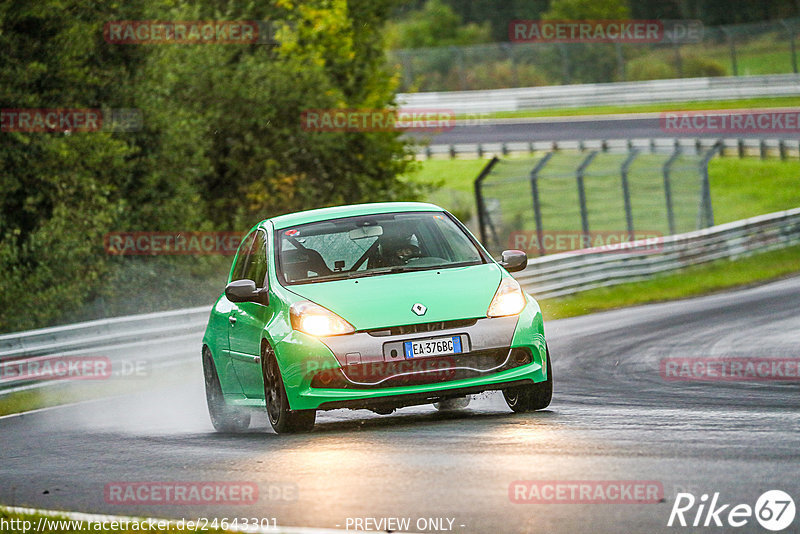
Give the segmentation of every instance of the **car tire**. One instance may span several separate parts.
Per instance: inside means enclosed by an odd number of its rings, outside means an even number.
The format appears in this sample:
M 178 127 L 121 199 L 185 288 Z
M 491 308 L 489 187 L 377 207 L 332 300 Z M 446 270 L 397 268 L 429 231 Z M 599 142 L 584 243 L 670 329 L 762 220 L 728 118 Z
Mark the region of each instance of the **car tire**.
M 266 409 L 268 418 L 273 429 L 277 434 L 306 432 L 311 431 L 315 423 L 316 410 L 290 410 L 284 384 L 274 351 L 269 345 L 265 345 L 261 358 L 264 383 Z
M 552 398 L 553 386 L 553 379 L 551 361 L 549 353 L 549 349 L 546 349 L 546 362 L 547 378 L 545 381 L 528 385 L 514 387 L 503 390 L 503 394 L 508 405 L 514 412 L 520 413 L 534 411 L 543 409 L 549 406 Z
M 471 400 L 470 396 L 463 396 L 465 397 L 460 397 L 445 399 L 442 400 L 433 404 L 436 409 L 440 411 L 453 411 L 463 409 L 469 405 Z
M 249 413 L 226 404 L 218 375 L 210 349 L 205 345 L 202 354 L 206 398 L 209 415 L 213 426 L 218 432 L 239 432 L 245 430 L 249 427 L 251 418 Z

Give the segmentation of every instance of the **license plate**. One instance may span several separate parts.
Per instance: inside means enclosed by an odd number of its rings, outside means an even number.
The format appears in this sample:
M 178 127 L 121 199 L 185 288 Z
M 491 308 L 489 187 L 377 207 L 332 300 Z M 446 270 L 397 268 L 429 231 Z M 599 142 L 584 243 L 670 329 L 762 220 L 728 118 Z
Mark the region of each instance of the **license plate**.
M 433 356 L 456 354 L 462 353 L 461 336 L 453 336 L 451 337 L 443 337 L 421 340 L 408 341 L 404 343 L 404 350 L 406 359 Z

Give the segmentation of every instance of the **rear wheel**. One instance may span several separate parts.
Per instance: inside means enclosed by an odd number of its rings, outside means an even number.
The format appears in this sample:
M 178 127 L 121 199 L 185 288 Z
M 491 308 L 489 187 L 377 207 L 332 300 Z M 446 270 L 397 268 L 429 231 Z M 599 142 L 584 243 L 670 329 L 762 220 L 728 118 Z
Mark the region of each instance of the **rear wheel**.
M 212 424 L 218 432 L 234 432 L 246 430 L 250 423 L 250 414 L 239 409 L 226 405 L 219 378 L 210 350 L 207 346 L 203 348 L 203 363 L 206 397 L 209 414 Z
M 515 413 L 528 412 L 543 409 L 549 406 L 552 398 L 553 382 L 551 359 L 549 353 L 549 349 L 547 349 L 546 358 L 546 365 L 547 379 L 543 382 L 514 387 L 502 391 L 508 405 Z
M 274 351 L 267 344 L 262 354 L 262 370 L 264 381 L 266 409 L 271 425 L 276 433 L 309 432 L 314 426 L 316 414 L 316 410 L 291 410 L 289 404 L 283 381 Z

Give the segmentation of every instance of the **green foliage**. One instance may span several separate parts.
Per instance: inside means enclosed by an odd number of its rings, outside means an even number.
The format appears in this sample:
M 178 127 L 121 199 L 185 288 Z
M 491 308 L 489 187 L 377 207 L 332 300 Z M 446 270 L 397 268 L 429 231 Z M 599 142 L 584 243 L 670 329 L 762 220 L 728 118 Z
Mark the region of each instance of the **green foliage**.
M 133 133 L 0 133 L 0 331 L 16 330 L 108 314 L 143 312 L 208 302 L 221 288 L 231 258 L 109 257 L 103 250 L 103 235 L 110 231 L 245 230 L 261 219 L 289 211 L 336 204 L 413 198 L 419 188 L 397 178 L 412 167 L 409 149 L 397 132 L 331 133 L 303 131 L 300 121 L 302 110 L 318 108 L 393 108 L 395 80 L 385 65 L 382 28 L 393 0 L 282 0 L 262 5 L 247 0 L 186 2 L 177 0 L 135 1 L 122 4 L 83 3 L 78 0 L 41 0 L 29 3 L 0 4 L 0 67 L 5 79 L 0 88 L 0 108 L 137 108 L 143 113 L 143 128 Z M 287 20 L 295 24 L 278 35 L 281 45 L 115 45 L 104 42 L 101 29 L 107 20 Z
M 659 59 L 645 56 L 634 59 L 630 61 L 626 64 L 625 78 L 629 81 L 634 81 L 677 78 L 677 71 L 672 65 Z
M 690 78 L 695 77 L 702 77 L 723 76 L 727 75 L 726 68 L 719 62 L 713 59 L 694 55 L 688 55 L 682 58 L 683 75 Z
M 441 0 L 428 0 L 422 8 L 411 12 L 401 22 L 391 22 L 387 24 L 386 39 L 388 47 L 392 49 L 436 47 L 441 46 L 454 46 L 483 43 L 492 41 L 491 28 L 487 22 L 463 24 L 461 16 L 448 5 Z
M 543 15 L 543 20 L 621 20 L 630 18 L 630 11 L 628 5 L 624 0 L 553 0 L 548 9 Z

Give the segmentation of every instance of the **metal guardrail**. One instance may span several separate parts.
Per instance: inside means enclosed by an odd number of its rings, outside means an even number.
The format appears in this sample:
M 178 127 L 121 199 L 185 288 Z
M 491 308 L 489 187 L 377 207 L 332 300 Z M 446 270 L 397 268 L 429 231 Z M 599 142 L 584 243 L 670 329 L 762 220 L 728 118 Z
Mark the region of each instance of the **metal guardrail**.
M 589 289 L 644 279 L 656 274 L 723 258 L 732 258 L 800 243 L 800 208 L 798 208 L 664 238 L 655 248 L 652 242 L 635 242 L 627 245 L 624 252 L 594 251 L 590 249 L 546 256 L 530 260 L 526 269 L 515 276 L 526 290 L 540 299 L 575 293 Z M 209 306 L 115 318 L 9 334 L 0 336 L 0 368 L 21 360 L 76 355 L 105 354 L 113 364 L 123 361 L 134 349 L 156 367 L 175 364 L 199 357 L 199 340 L 207 322 Z M 61 383 L 57 380 L 31 382 L 24 380 L 0 380 L 0 394 L 31 388 Z
M 800 243 L 800 208 L 774 213 L 653 240 L 644 240 L 624 244 L 617 252 L 606 249 L 586 249 L 555 254 L 529 260 L 527 269 L 515 275 L 525 290 L 538 298 L 550 298 L 572 294 L 591 289 L 646 279 L 658 274 L 720 259 L 733 259 L 757 252 L 763 252 Z
M 118 370 L 120 365 L 131 360 L 130 353 L 137 354 L 136 361 L 145 363 L 152 368 L 184 362 L 199 354 L 197 346 L 186 347 L 186 341 L 198 339 L 206 327 L 210 306 L 105 319 L 9 334 L 0 335 L 0 390 L 6 392 L 60 383 L 60 380 L 33 380 L 28 376 L 15 376 L 11 369 L 21 364 L 40 362 L 57 357 L 80 356 L 102 356 L 109 358 L 112 374 Z M 167 346 L 172 350 L 166 351 L 152 349 Z
M 721 100 L 800 95 L 800 74 L 776 74 L 774 75 L 717 77 L 674 79 L 643 81 L 532 87 L 508 89 L 416 93 L 401 93 L 396 96 L 401 108 L 452 110 L 457 114 L 484 113 L 606 105 L 626 105 L 650 103 Z

